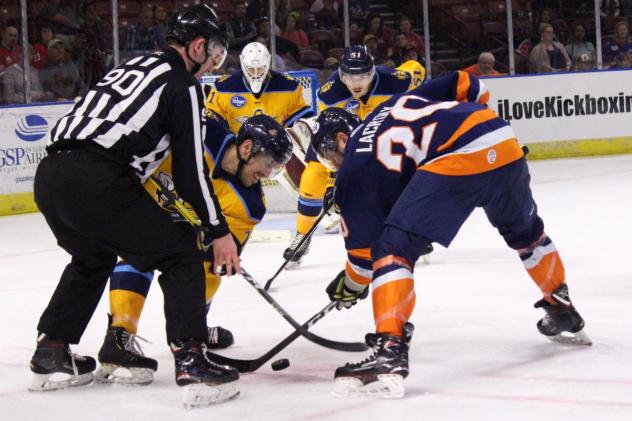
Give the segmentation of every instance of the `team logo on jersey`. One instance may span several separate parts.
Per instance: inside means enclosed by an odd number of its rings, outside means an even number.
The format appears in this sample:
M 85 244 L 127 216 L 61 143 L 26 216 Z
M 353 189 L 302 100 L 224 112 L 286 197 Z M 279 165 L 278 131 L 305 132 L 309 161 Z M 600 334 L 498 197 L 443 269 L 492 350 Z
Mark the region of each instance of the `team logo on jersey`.
M 393 73 L 398 79 L 403 80 L 407 78 L 407 74 L 405 72 L 398 70 L 397 70 Z
M 15 130 L 16 135 L 22 140 L 28 142 L 36 141 L 42 139 L 47 133 L 49 128 L 46 119 L 39 115 L 28 115 L 18 120 L 16 129 Z
M 487 160 L 490 165 L 494 163 L 495 162 L 497 158 L 497 154 L 495 150 L 494 149 L 490 149 L 487 154 Z
M 233 107 L 237 108 L 241 108 L 245 106 L 246 104 L 246 100 L 243 96 L 239 95 L 234 95 L 231 99 L 230 101 Z
M 334 83 L 334 81 L 330 81 L 321 86 L 319 93 L 324 93 L 330 90 L 332 87 Z
M 355 100 L 351 100 L 345 104 L 344 109 L 350 113 L 355 113 L 357 109 L 358 109 L 360 104 L 359 101 Z

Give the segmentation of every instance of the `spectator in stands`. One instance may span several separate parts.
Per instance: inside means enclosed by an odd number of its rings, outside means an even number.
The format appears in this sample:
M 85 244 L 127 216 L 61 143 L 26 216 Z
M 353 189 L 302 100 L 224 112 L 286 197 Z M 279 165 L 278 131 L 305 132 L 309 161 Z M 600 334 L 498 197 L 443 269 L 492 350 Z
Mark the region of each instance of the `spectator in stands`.
M 17 62 L 8 67 L 5 71 L 2 78 L 2 91 L 4 95 L 4 103 L 9 104 L 18 104 L 25 103 L 25 94 L 24 71 L 22 67 L 22 53 L 17 53 Z M 52 101 L 54 98 L 51 93 L 44 93 L 41 88 L 38 70 L 32 67 L 29 72 L 31 100 L 35 102 L 46 101 Z
M 299 55 L 299 51 L 297 45 L 284 38 L 279 36 L 275 36 L 276 50 L 278 55 L 280 55 L 286 61 L 296 62 Z M 256 21 L 257 37 L 261 39 L 260 42 L 268 46 L 270 45 L 271 32 L 270 31 L 270 23 L 267 17 L 263 16 Z M 278 68 L 274 70 L 277 70 L 281 71 Z
M 281 35 L 284 38 L 294 43 L 300 48 L 307 48 L 309 45 L 309 40 L 306 33 L 299 26 L 300 15 L 297 11 L 289 13 L 286 19 L 285 28 Z
M 50 40 L 54 38 L 53 31 L 49 25 L 41 27 L 39 35 L 39 40 L 35 43 L 33 52 L 32 61 L 32 66 L 39 70 L 44 65 L 48 58 L 48 50 L 47 45 Z
M 393 40 L 393 30 L 385 26 L 384 27 L 384 22 L 381 16 L 377 14 L 369 14 L 366 21 L 365 28 L 365 35 L 373 35 L 377 38 L 381 48 L 387 49 L 391 44 Z
M 100 81 L 105 74 L 108 62 L 110 56 L 99 47 L 99 42 L 94 33 L 86 30 L 81 30 L 76 37 L 76 47 L 74 57 L 80 72 L 81 78 L 85 85 L 90 88 Z
M 234 53 L 239 53 L 245 45 L 252 41 L 257 35 L 257 31 L 253 20 L 246 17 L 247 9 L 247 1 L 237 1 L 234 5 L 234 11 L 233 18 L 225 24 L 225 28 L 229 42 L 229 50 Z
M 65 44 L 61 39 L 55 38 L 48 43 L 48 54 L 49 58 L 40 71 L 40 79 L 43 91 L 52 93 L 55 100 L 71 100 L 85 93 L 85 86 L 82 82 L 78 68 L 72 61 L 66 60 L 65 51 Z
M 406 16 L 402 16 L 399 21 L 399 30 L 406 35 L 409 45 L 415 48 L 418 54 L 422 54 L 425 47 L 424 44 L 423 38 L 418 34 L 413 31 L 412 22 L 410 18 Z
M 404 32 L 399 31 L 395 34 L 394 38 L 394 46 L 390 48 L 387 53 L 387 60 L 393 61 L 395 67 L 396 67 L 403 63 L 406 54 L 408 49 L 412 47 L 409 41 L 409 39 Z
M 123 38 L 122 48 L 123 50 L 143 52 L 150 52 L 159 48 L 160 42 L 158 38 L 158 34 L 153 24 L 153 11 L 151 7 L 147 6 L 140 10 L 138 17 L 139 18 L 138 22 L 129 26 Z
M 629 26 L 626 21 L 622 20 L 615 25 L 614 33 L 614 37 L 607 43 L 603 53 L 605 65 L 614 65 L 615 57 L 620 53 L 632 54 L 632 41 L 629 32 Z
M 112 50 L 112 46 L 111 25 L 99 17 L 95 1 L 89 1 L 83 5 L 82 10 L 80 33 L 81 33 L 81 46 L 95 51 L 77 52 L 85 55 L 91 55 L 103 57 L 110 55 Z
M 323 7 L 316 13 L 316 19 L 317 27 L 321 29 L 332 29 L 340 26 L 340 21 L 337 4 L 332 0 L 322 0 Z M 312 6 L 312 9 L 314 5 L 322 1 L 320 0 L 316 0 Z
M 466 72 L 476 76 L 497 76 L 502 74 L 494 69 L 495 61 L 494 55 L 490 52 L 483 52 L 479 55 L 477 63 L 463 69 Z
M 19 34 L 18 29 L 14 26 L 6 26 L 2 33 L 2 38 L 0 42 L 0 72 L 18 62 L 18 57 L 20 53 L 20 47 L 18 44 L 18 40 Z
M 375 35 L 371 34 L 367 34 L 363 39 L 363 43 L 368 46 L 369 49 L 374 58 L 376 64 L 383 64 L 387 59 L 387 53 L 384 47 L 380 45 L 378 39 Z
M 157 4 L 153 9 L 154 25 L 159 46 L 162 49 L 167 47 L 166 40 L 166 33 L 169 23 L 169 18 L 166 8 Z
M 529 67 L 531 72 L 538 73 L 543 73 L 565 71 L 570 70 L 572 63 L 564 47 L 561 43 L 554 41 L 555 33 L 552 25 L 543 22 L 540 26 L 541 40 L 532 50 L 529 56 Z
M 267 16 L 269 12 L 268 2 L 264 0 L 251 0 L 253 1 L 245 2 L 247 6 L 246 16 L 253 21 L 263 16 Z M 238 1 L 236 4 L 240 2 Z
M 619 0 L 601 0 L 600 14 L 602 18 L 615 16 L 621 16 L 621 9 Z
M 349 10 L 350 20 L 356 23 L 362 24 L 363 25 L 369 13 L 369 0 L 349 0 Z
M 572 42 L 565 46 L 567 52 L 571 59 L 572 65 L 574 70 L 589 70 L 595 67 L 596 60 L 596 50 L 593 44 L 585 39 L 586 33 L 585 27 L 581 23 L 575 25 L 573 32 Z
M 615 55 L 614 64 L 609 68 L 616 69 L 626 69 L 632 67 L 632 57 L 630 54 L 621 52 L 623 53 L 618 53 L 616 57 Z
M 75 37 L 80 28 L 80 20 L 77 9 L 74 6 L 74 0 L 50 0 L 45 2 L 39 14 L 40 25 L 50 25 L 56 38 L 61 39 L 65 44 L 66 48 L 71 52 L 74 48 Z
M 541 34 L 540 29 L 542 24 L 545 23 L 553 26 L 555 34 L 559 32 L 553 25 L 553 19 L 554 13 L 552 9 L 548 7 L 543 7 L 540 11 L 537 18 L 534 22 L 531 38 L 530 48 L 532 48 L 540 42 L 541 38 Z

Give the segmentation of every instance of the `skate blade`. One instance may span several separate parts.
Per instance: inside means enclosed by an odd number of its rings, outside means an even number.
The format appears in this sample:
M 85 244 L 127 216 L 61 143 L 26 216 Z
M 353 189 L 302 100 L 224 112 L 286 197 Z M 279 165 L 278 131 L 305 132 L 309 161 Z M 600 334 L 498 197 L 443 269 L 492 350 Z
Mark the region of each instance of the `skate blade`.
M 237 386 L 237 381 L 218 385 L 210 385 L 203 383 L 197 383 L 184 386 L 183 395 L 183 406 L 187 409 L 192 409 L 205 407 L 231 400 L 236 399 L 240 393 Z
M 94 376 L 92 372 L 87 373 L 76 376 L 64 373 L 35 374 L 30 386 L 29 386 L 28 390 L 34 392 L 38 392 L 59 390 L 71 387 L 76 387 L 89 384 L 94 380 Z M 55 377 L 62 376 L 66 378 L 58 379 L 54 378 Z
M 548 339 L 554 342 L 567 345 L 579 345 L 590 346 L 592 345 L 592 341 L 588 335 L 584 331 L 583 329 L 575 333 L 567 332 L 563 332 L 559 334 L 552 336 L 547 336 Z
M 153 382 L 153 370 L 147 368 L 129 367 L 125 367 L 113 364 L 102 363 L 97 370 L 95 374 L 95 379 L 97 383 L 113 384 L 115 383 L 127 385 L 147 385 Z
M 377 381 L 372 382 L 365 385 L 359 379 L 352 377 L 345 377 L 335 378 L 334 387 L 331 393 L 334 397 L 342 398 L 349 397 L 366 397 L 389 398 L 402 398 L 405 394 L 405 389 L 402 376 L 397 374 L 382 374 L 377 376 Z

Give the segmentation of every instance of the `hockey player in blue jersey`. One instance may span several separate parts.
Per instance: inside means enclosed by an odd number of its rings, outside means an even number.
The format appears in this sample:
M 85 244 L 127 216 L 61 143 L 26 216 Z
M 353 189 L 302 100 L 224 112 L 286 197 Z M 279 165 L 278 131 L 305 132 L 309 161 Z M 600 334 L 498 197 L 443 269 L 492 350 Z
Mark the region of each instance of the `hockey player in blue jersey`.
M 329 108 L 343 108 L 356 115 L 362 120 L 380 104 L 395 95 L 414 88 L 424 82 L 425 70 L 421 64 L 413 60 L 408 61 L 395 69 L 384 66 L 375 66 L 373 57 L 366 45 L 352 45 L 346 48 L 341 60 L 339 71 L 333 73 L 318 91 L 318 108 L 319 112 Z M 322 209 L 326 191 L 333 185 L 333 175 L 319 162 L 313 150 L 308 148 L 305 159 L 306 166 L 301 176 L 297 210 L 296 235 L 292 243 L 284 252 L 284 258 L 292 260 L 288 268 L 300 263 L 302 257 L 308 252 L 310 240 L 302 241 L 315 222 Z
M 546 315 L 536 324 L 539 332 L 556 341 L 588 345 L 592 342 L 583 331 L 584 321 L 570 301 L 562 262 L 554 244 L 545 232 L 529 187 L 529 174 L 524 154 L 511 127 L 491 110 L 475 102 L 431 101 L 425 97 L 428 88 L 422 87 L 384 102 L 361 124 L 345 110 L 328 109 L 318 117 L 318 129 L 311 141 L 320 159 L 338 173 L 334 200 L 340 211 L 348 258 L 345 268 L 327 287 L 327 294 L 342 307 L 349 307 L 368 295 L 368 285 L 373 285 L 372 296 L 376 333 L 367 334 L 367 342 L 373 349 L 373 355 L 360 363 L 342 366 L 336 370 L 333 394 L 339 396 L 360 394 L 398 398 L 405 394 L 403 380 L 408 374 L 408 351 L 414 327 L 408 321 L 415 305 L 413 274 L 415 263 L 434 241 L 447 248 L 475 207 L 482 207 L 509 247 L 516 250 L 527 271 L 544 296 L 534 306 L 545 309 Z

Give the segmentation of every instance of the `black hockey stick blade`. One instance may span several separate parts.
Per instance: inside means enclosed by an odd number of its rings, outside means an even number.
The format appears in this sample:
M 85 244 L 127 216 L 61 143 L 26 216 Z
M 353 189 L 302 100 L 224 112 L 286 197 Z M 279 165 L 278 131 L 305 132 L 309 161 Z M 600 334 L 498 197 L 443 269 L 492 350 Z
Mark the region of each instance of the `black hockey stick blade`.
M 216 363 L 229 365 L 235 368 L 241 373 L 252 372 L 257 370 L 284 349 L 301 336 L 301 329 L 296 329 L 288 336 L 260 357 L 250 360 L 236 359 L 210 352 L 206 352 L 212 359 Z M 332 310 L 336 307 L 336 302 L 331 302 L 301 326 L 305 330 L 310 328 Z
M 259 293 L 278 313 L 296 329 L 300 331 L 301 335 L 307 339 L 317 344 L 334 350 L 350 352 L 363 352 L 368 350 L 368 346 L 363 342 L 343 342 L 335 341 L 321 337 L 310 332 L 305 329 L 283 309 L 280 305 L 242 266 L 241 269 L 241 274 L 243 278 L 259 292 Z

